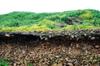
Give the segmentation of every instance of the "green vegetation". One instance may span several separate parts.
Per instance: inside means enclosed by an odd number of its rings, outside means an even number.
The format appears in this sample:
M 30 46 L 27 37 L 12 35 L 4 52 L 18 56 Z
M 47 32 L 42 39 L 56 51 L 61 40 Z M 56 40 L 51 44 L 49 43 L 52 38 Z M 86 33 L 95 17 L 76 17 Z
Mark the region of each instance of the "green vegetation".
M 73 30 L 88 29 L 100 29 L 100 11 L 89 9 L 84 9 L 86 10 L 81 10 L 67 11 L 63 12 L 51 13 L 40 13 L 24 12 L 12 12 L 7 14 L 1 15 L 0 16 L 0 31 L 3 32 L 11 32 L 30 31 L 30 32 L 33 31 L 42 31 L 57 30 Z
M 9 66 L 9 62 L 7 60 L 3 59 L 0 58 L 0 66 Z
M 32 63 L 28 63 L 28 66 L 33 66 L 33 64 Z

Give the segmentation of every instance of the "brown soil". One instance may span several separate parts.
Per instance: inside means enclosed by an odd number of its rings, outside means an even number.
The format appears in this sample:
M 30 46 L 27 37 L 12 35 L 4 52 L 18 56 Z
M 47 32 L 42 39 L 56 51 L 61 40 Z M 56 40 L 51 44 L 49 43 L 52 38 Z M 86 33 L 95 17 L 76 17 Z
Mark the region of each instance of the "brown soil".
M 52 41 L 43 41 L 37 42 L 21 43 L 16 43 L 18 44 L 10 43 L 2 43 L 0 46 L 0 58 L 4 58 L 9 60 L 10 66 L 28 66 L 30 64 L 31 64 L 30 66 L 100 66 L 100 43 L 96 41 L 90 41 L 86 42 L 82 41 L 78 42 L 80 41 L 74 42 L 76 41 L 66 41 L 62 42 L 59 40 L 60 41 L 53 40 L 55 41 L 50 42 Z
M 0 35 L 0 58 L 3 58 L 8 60 L 10 64 L 8 65 L 11 66 L 100 66 L 100 30 L 80 30 L 80 31 L 58 32 L 46 32 L 48 33 L 42 32 L 35 32 L 31 33 L 24 32 L 20 33 L 11 33 L 1 32 Z

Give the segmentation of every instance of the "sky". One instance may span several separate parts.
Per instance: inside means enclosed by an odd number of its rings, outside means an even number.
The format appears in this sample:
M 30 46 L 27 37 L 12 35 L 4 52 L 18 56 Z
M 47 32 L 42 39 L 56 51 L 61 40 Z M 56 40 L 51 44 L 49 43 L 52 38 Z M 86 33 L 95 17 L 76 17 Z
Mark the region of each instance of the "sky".
M 99 3 L 100 5 L 100 0 L 0 0 L 0 14 L 3 14 L 15 11 L 20 11 L 35 12 L 59 12 L 71 10 L 86 9 L 93 9 L 100 10 L 100 6 Z

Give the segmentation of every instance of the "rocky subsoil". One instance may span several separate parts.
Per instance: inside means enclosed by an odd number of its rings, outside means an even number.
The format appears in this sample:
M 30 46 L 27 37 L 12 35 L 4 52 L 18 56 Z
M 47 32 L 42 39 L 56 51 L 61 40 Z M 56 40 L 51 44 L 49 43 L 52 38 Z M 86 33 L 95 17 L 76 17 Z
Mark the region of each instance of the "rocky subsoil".
M 33 43 L 20 44 L 1 44 L 0 47 L 0 58 L 4 58 L 9 60 L 9 66 L 30 66 L 28 65 L 35 66 L 100 66 L 100 43 L 92 42 L 80 42 L 68 41 L 60 43 L 57 42 L 59 41 L 51 42 L 47 42 L 49 41 L 41 42 L 43 41 L 37 43 Z

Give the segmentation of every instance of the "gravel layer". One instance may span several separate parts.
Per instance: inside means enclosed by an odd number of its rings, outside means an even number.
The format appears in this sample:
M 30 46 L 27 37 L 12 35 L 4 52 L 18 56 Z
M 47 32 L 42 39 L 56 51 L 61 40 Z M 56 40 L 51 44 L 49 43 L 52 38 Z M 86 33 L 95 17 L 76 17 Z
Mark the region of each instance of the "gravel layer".
M 100 66 L 100 43 L 98 42 L 86 42 L 82 41 L 84 42 L 67 41 L 63 42 L 59 41 L 60 42 L 56 41 L 52 42 L 48 41 L 40 41 L 42 42 L 34 43 L 36 42 L 28 43 L 22 43 L 24 44 L 20 43 L 16 44 L 11 43 L 5 44 L 5 43 L 0 45 L 0 58 L 3 58 L 8 59 L 9 63 L 10 63 L 9 66 L 29 66 L 27 65 L 36 66 Z

